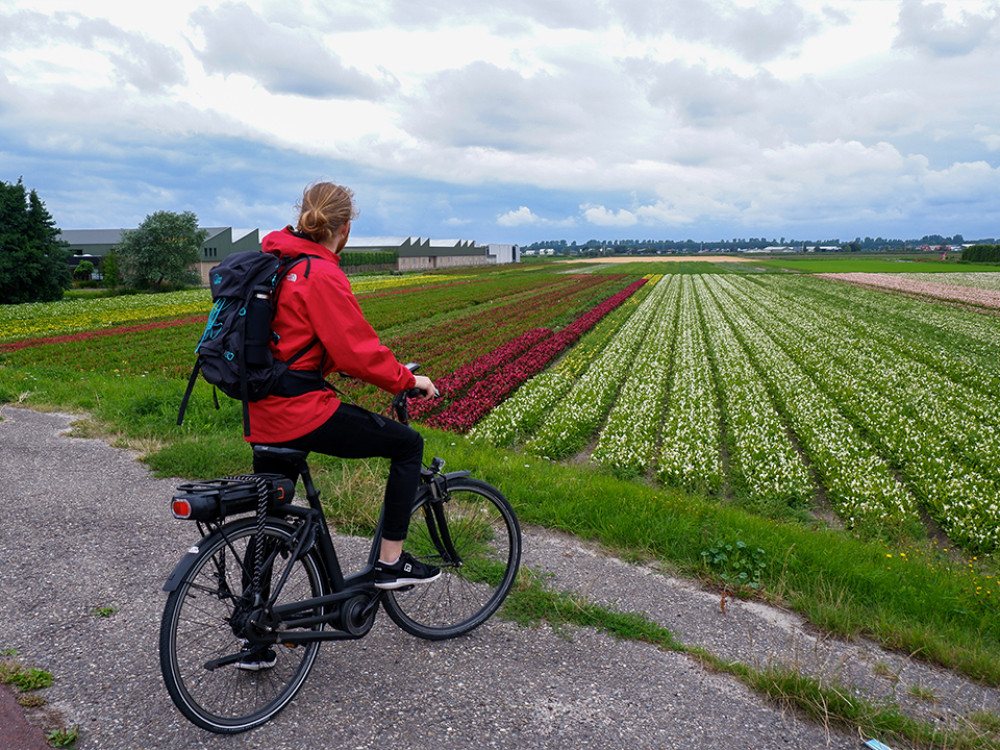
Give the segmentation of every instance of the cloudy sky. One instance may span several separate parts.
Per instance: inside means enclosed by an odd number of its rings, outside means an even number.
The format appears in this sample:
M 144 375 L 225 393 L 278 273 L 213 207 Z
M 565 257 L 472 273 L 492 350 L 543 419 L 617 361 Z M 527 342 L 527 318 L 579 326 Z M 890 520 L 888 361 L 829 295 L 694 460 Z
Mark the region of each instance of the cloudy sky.
M 967 239 L 1000 236 L 1000 0 L 496 0 L 485 4 L 438 0 L 256 0 L 214 3 L 186 0 L 152 3 L 107 0 L 0 0 L 0 179 L 36 189 L 60 228 L 131 227 L 156 210 L 194 211 L 205 226 L 278 228 L 289 222 L 305 183 L 328 178 L 354 188 L 361 213 L 354 234 L 474 239 L 480 242 L 653 238 L 709 240 L 754 237 L 816 239 L 964 234 Z

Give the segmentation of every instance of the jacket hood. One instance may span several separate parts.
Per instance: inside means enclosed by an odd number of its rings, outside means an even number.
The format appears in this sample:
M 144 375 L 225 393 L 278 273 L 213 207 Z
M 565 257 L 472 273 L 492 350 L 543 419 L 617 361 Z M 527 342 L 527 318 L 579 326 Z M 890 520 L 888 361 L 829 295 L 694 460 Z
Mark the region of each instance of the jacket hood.
M 262 242 L 262 250 L 283 257 L 293 257 L 305 254 L 330 260 L 339 265 L 340 257 L 324 246 L 296 234 L 290 225 L 281 230 L 272 232 L 265 236 Z

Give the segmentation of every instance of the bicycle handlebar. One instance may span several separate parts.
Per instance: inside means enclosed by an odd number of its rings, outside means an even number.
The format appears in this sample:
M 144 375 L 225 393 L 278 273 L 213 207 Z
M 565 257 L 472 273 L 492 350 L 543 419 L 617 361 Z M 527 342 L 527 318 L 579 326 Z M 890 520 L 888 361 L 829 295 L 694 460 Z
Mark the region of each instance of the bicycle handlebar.
M 408 402 L 409 398 L 417 397 L 423 394 L 423 390 L 416 388 L 410 388 L 399 393 L 393 398 L 392 405 L 392 411 L 397 421 L 403 424 L 408 424 L 409 420 L 408 409 Z M 420 365 L 412 362 L 406 365 L 407 369 L 414 373 L 419 369 Z M 441 394 L 436 392 L 433 397 L 437 397 Z

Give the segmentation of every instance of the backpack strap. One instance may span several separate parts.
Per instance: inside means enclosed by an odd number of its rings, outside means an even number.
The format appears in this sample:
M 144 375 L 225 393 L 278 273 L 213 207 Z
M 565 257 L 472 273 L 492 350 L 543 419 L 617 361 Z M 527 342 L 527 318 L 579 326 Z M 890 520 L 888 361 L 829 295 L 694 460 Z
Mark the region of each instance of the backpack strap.
M 201 361 L 200 356 L 196 361 L 191 373 L 179 410 L 176 424 L 179 426 L 182 424 L 184 414 L 193 391 L 194 386 L 201 368 Z

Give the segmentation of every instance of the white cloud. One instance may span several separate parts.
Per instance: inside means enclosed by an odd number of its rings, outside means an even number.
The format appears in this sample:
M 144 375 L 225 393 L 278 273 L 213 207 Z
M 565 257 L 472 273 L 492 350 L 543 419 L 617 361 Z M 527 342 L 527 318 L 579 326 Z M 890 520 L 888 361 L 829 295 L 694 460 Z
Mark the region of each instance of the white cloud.
M 347 66 L 336 52 L 328 48 L 307 25 L 290 26 L 282 22 L 286 15 L 266 19 L 245 5 L 229 2 L 213 10 L 202 8 L 191 15 L 191 22 L 204 41 L 203 47 L 196 49 L 196 55 L 208 73 L 243 74 L 257 80 L 268 92 L 315 98 L 348 98 L 371 99 L 384 95 L 390 86 L 387 82 L 376 80 Z
M 638 223 L 638 219 L 634 213 L 624 209 L 620 209 L 616 212 L 609 210 L 603 206 L 596 206 L 587 204 L 580 207 L 586 221 L 596 226 L 605 227 L 628 227 L 633 226 Z
M 544 223 L 541 218 L 533 214 L 531 210 L 526 206 L 522 206 L 515 210 L 510 211 L 497 217 L 497 224 L 504 227 L 516 227 L 528 225 L 540 225 Z
M 714 2 L 682 0 L 660 0 L 656 3 L 645 0 L 626 0 L 614 4 L 628 30 L 640 37 L 662 35 L 666 32 L 677 37 L 728 53 L 734 53 L 748 62 L 763 62 L 796 52 L 822 25 L 821 19 L 812 12 L 807 4 L 781 0 L 775 2 L 746 4 L 724 0 Z
M 568 229 L 577 225 L 576 219 L 572 216 L 556 219 L 539 216 L 526 206 L 521 206 L 517 209 L 507 212 L 496 217 L 496 226 L 515 229 L 525 227 L 542 227 L 550 229 Z
M 24 170 L 26 185 L 50 188 L 73 217 L 94 209 L 88 184 L 110 196 L 101 205 L 111 225 L 118 205 L 128 217 L 159 200 L 203 208 L 220 224 L 249 225 L 254 215 L 278 217 L 277 206 L 294 203 L 293 188 L 321 174 L 356 182 L 371 234 L 412 234 L 454 226 L 475 237 L 501 231 L 520 239 L 542 229 L 571 233 L 639 227 L 648 237 L 677 230 L 714 236 L 720 225 L 758 227 L 758 233 L 791 235 L 788 226 L 851 234 L 887 234 L 889 229 L 857 227 L 860 222 L 927 222 L 966 213 L 966 236 L 989 232 L 998 216 L 976 193 L 992 189 L 1000 159 L 1000 32 L 996 0 L 950 2 L 827 0 L 822 7 L 800 0 L 506 0 L 484 5 L 398 0 L 251 0 L 214 4 L 185 0 L 143 9 L 110 1 L 10 0 L 0 10 L 0 148 L 8 170 Z
M 961 7 L 962 3 L 953 3 L 951 15 L 947 13 L 948 6 L 943 3 L 920 0 L 902 0 L 899 15 L 899 33 L 895 44 L 904 49 L 910 48 L 935 56 L 949 57 L 967 54 L 988 41 L 996 44 L 1000 25 L 1000 13 L 995 5 L 982 13 L 972 12 Z
M 31 10 L 24 10 L 8 14 L 0 26 L 0 42 L 8 53 L 12 69 L 24 76 L 36 75 L 50 81 L 71 78 L 77 86 L 128 85 L 143 93 L 157 93 L 186 81 L 181 56 L 177 51 L 143 34 L 127 31 L 101 18 L 90 18 L 74 12 L 60 12 L 49 15 Z M 95 75 L 87 76 L 87 59 L 92 61 L 89 67 Z

